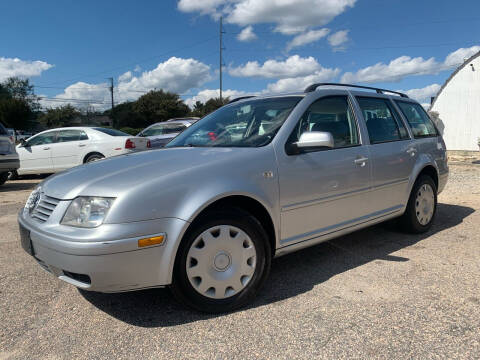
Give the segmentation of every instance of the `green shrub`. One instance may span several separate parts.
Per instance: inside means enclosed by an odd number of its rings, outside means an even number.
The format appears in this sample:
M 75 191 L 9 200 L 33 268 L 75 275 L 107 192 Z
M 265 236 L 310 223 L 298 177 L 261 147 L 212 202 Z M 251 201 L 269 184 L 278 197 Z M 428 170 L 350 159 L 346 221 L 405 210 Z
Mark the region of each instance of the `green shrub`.
M 139 132 L 143 130 L 143 128 L 135 128 L 127 127 L 123 127 L 119 129 L 121 131 L 129 134 L 132 135 L 136 136 Z

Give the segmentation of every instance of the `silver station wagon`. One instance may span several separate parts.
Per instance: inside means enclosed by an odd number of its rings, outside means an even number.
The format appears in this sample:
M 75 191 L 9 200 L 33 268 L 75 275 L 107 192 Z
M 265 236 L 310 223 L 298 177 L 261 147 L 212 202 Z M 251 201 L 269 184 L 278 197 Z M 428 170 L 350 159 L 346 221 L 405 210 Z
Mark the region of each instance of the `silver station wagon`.
M 271 259 L 398 216 L 402 229 L 415 234 L 429 230 L 435 216 L 437 197 L 447 182 L 448 171 L 445 144 L 436 128 L 420 104 L 403 94 L 381 89 L 339 84 L 313 84 L 302 93 L 237 99 L 190 126 L 163 149 L 124 155 L 76 167 L 46 179 L 32 193 L 18 217 L 22 246 L 46 270 L 58 278 L 82 289 L 103 292 L 114 292 L 168 286 L 182 303 L 201 311 L 222 312 L 233 310 L 249 302 L 268 278 Z

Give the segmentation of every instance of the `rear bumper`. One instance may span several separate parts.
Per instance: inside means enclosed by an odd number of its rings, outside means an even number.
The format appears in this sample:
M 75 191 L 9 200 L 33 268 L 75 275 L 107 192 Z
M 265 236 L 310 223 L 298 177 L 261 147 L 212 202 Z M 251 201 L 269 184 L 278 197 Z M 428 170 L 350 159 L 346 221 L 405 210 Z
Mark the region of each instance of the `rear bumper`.
M 71 241 L 66 239 L 62 231 L 54 232 L 55 228 L 61 229 L 66 227 L 61 225 L 52 226 L 48 229 L 42 229 L 42 225 L 22 212 L 18 216 L 19 226 L 30 235 L 34 258 L 43 268 L 58 278 L 82 289 L 103 292 L 119 292 L 154 287 L 161 287 L 171 283 L 172 270 L 179 239 L 186 222 L 175 218 L 161 219 L 125 224 L 106 224 L 94 229 L 79 229 L 84 232 L 89 231 L 98 235 L 93 235 L 94 241 Z M 167 238 L 164 244 L 138 249 L 138 239 L 165 233 Z M 113 232 L 124 236 L 115 240 L 108 239 L 105 235 Z M 132 235 L 126 237 L 127 232 Z
M 0 172 L 15 170 L 19 168 L 20 166 L 18 155 L 0 155 Z

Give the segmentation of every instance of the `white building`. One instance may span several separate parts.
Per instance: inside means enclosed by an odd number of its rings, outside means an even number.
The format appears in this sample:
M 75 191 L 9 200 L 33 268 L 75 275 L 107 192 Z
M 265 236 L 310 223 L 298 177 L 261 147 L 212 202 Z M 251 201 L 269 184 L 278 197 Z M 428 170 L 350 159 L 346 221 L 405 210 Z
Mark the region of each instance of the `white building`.
M 446 81 L 441 88 L 433 102 L 429 112 L 438 112 L 438 117 L 444 125 L 440 124 L 439 128 L 444 127 L 443 134 L 446 144 L 448 150 L 478 150 L 478 143 L 480 136 L 480 51 L 461 64 Z

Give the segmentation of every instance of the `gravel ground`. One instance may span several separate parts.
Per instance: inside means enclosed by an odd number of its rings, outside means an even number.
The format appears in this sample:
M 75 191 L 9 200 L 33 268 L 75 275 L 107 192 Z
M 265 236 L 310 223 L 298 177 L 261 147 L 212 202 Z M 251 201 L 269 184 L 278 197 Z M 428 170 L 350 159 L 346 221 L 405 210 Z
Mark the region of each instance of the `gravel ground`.
M 439 206 L 435 224 L 428 234 L 417 236 L 401 234 L 384 225 L 372 227 L 275 260 L 268 284 L 249 308 L 228 315 L 210 316 L 186 310 L 176 303 L 167 289 L 152 290 L 119 294 L 106 294 L 81 292 L 46 273 L 20 248 L 15 216 L 38 180 L 22 180 L 7 183 L 0 191 L 0 359 L 42 358 L 46 359 L 151 358 L 286 358 L 449 358 L 479 358 L 480 350 L 480 221 L 480 165 L 451 165 L 451 175 L 447 188 L 439 197 Z

